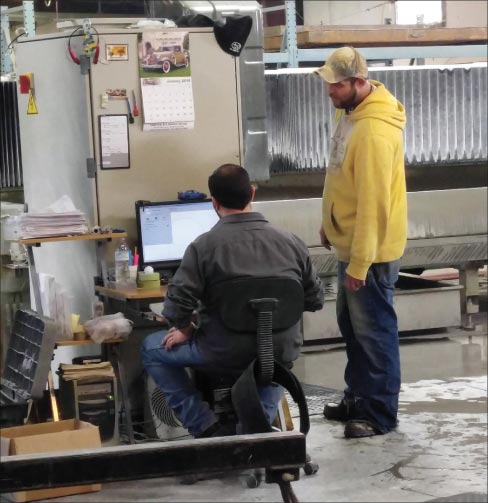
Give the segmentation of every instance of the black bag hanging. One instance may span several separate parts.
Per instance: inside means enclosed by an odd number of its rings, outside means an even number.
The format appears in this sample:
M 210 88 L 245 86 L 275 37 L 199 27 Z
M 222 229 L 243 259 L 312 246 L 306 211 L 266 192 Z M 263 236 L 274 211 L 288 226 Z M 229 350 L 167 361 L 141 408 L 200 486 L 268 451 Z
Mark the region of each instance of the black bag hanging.
M 233 16 L 226 17 L 225 21 L 216 21 L 214 27 L 214 34 L 217 42 L 223 51 L 233 56 L 239 56 L 243 49 L 252 28 L 252 18 L 249 16 L 243 16 L 235 15 Z

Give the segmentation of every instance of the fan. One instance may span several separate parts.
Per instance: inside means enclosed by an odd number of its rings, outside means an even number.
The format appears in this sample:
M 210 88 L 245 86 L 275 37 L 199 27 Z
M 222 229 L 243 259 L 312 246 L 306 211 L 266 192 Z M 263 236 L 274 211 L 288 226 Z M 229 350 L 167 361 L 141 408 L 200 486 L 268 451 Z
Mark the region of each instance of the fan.
M 175 440 L 180 439 L 189 435 L 187 430 L 183 427 L 181 423 L 167 403 L 164 394 L 155 383 L 152 378 L 148 375 L 146 381 L 146 396 L 147 406 L 145 407 L 146 413 L 151 416 L 146 418 L 146 424 L 149 424 L 149 436 L 155 437 L 161 440 Z

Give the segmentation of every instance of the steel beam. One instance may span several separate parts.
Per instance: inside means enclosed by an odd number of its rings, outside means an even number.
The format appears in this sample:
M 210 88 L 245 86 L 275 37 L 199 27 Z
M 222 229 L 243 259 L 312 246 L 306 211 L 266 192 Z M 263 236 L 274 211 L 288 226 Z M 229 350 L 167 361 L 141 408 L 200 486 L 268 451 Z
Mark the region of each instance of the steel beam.
M 452 58 L 475 57 L 482 57 L 487 58 L 488 54 L 488 50 L 486 45 L 475 45 L 443 46 L 415 46 L 362 48 L 358 48 L 367 60 L 403 59 L 420 58 Z M 317 48 L 315 49 L 298 49 L 298 61 L 317 62 L 324 62 L 328 57 L 336 48 Z M 287 53 L 275 52 L 277 53 L 264 53 L 264 63 L 278 63 L 288 60 Z
M 282 480 L 285 473 L 294 473 L 306 463 L 305 436 L 298 432 L 292 431 L 205 439 L 167 442 L 155 442 L 146 444 L 71 451 L 2 457 L 0 464 L 0 493 L 37 489 L 162 477 L 263 468 L 269 469 Z
M 11 10 L 4 6 L 1 6 L 1 34 L 0 32 L 2 52 L 1 57 L 1 75 L 6 74 L 12 72 L 12 63 L 10 53 L 10 49 L 7 49 L 10 43 L 10 31 L 9 18 L 8 11 Z
M 288 61 L 288 67 L 298 67 L 298 53 L 297 44 L 296 21 L 296 11 L 295 0 L 286 0 L 285 3 L 286 25 L 286 32 L 285 34 L 286 38 Z
M 25 32 L 28 37 L 32 37 L 35 36 L 35 21 L 34 4 L 33 0 L 25 0 L 21 3 L 23 3 L 23 8 L 24 26 Z

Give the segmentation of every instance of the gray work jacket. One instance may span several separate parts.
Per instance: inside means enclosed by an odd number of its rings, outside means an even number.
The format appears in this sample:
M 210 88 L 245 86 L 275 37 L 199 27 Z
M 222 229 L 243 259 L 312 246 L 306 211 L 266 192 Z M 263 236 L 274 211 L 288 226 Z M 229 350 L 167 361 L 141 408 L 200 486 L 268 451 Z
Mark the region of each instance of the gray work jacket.
M 256 355 L 256 339 L 245 334 L 229 333 L 216 314 L 208 311 L 205 304 L 212 304 L 212 288 L 224 281 L 236 278 L 255 277 L 287 277 L 299 279 L 303 287 L 305 296 L 305 311 L 314 311 L 322 308 L 324 299 L 323 287 L 312 264 L 306 245 L 296 235 L 272 226 L 259 212 L 234 214 L 224 217 L 208 232 L 203 234 L 188 246 L 181 263 L 170 283 L 164 304 L 163 315 L 177 328 L 186 327 L 191 321 L 192 314 L 197 307 L 200 315 L 199 327 L 194 336 L 198 347 L 209 363 L 230 368 L 242 368 L 248 365 Z M 273 340 L 275 359 L 288 366 L 298 357 L 303 338 L 299 323 Z

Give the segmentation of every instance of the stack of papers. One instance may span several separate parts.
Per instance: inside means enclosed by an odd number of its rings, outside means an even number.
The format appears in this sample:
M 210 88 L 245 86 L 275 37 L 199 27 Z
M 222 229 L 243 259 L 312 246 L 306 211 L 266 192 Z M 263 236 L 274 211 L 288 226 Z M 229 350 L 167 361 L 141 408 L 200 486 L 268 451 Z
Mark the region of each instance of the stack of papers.
M 64 195 L 54 203 L 48 207 L 40 211 L 24 214 L 20 217 L 19 232 L 21 238 L 36 238 L 80 234 L 84 234 L 88 232 L 88 225 L 85 215 L 75 207 L 73 202 L 68 196 Z
M 95 377 L 114 377 L 114 371 L 110 362 L 100 362 L 102 363 L 86 364 L 60 364 L 60 372 L 63 379 L 67 381 L 89 379 Z
M 86 217 L 81 212 L 47 213 L 27 213 L 22 216 L 20 222 L 20 234 L 22 239 L 31 238 L 36 238 L 77 234 L 83 234 L 88 232 L 88 227 Z

